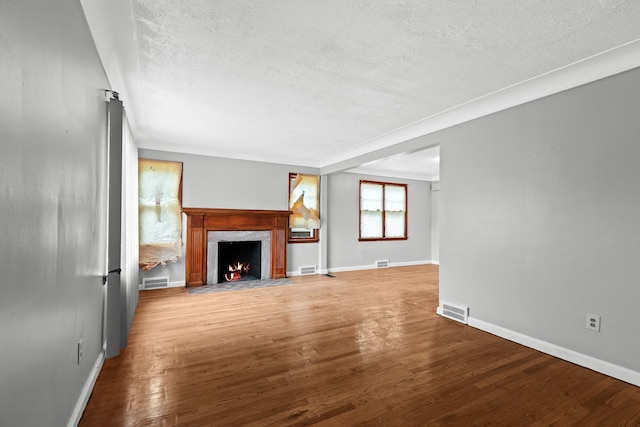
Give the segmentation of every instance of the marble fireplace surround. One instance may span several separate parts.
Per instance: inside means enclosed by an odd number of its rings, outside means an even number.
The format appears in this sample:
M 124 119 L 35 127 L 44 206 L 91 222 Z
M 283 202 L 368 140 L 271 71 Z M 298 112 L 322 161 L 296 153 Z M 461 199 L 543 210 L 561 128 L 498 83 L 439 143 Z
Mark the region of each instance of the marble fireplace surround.
M 248 232 L 252 233 L 267 232 L 268 237 L 252 238 L 246 240 L 262 240 L 262 251 L 269 250 L 268 275 L 262 279 L 277 279 L 286 277 L 287 239 L 288 223 L 290 211 L 254 210 L 191 208 L 184 208 L 183 212 L 186 216 L 186 248 L 185 252 L 186 284 L 189 287 L 201 286 L 210 282 L 213 277 L 208 272 L 211 266 L 207 265 L 210 235 L 215 240 L 221 236 L 212 232 Z M 265 244 L 266 239 L 270 241 L 269 248 Z M 228 234 L 224 234 L 228 241 Z

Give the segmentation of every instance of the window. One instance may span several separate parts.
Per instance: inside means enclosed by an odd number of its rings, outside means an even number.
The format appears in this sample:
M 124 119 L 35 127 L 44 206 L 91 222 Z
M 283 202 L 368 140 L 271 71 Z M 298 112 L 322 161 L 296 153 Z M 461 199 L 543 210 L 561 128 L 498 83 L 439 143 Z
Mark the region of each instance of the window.
M 407 185 L 360 180 L 360 231 L 359 240 L 363 241 L 370 240 L 402 240 L 407 239 Z
M 289 219 L 289 236 L 288 243 L 319 242 L 318 231 L 320 225 L 319 211 L 320 183 L 320 177 L 317 175 L 310 175 L 294 173 L 289 173 L 289 209 L 292 213 Z
M 181 200 L 182 178 L 182 163 L 144 159 L 139 159 L 138 165 L 139 205 L 139 261 L 141 270 L 149 270 L 158 265 L 164 265 L 169 261 L 174 262 L 182 256 L 181 227 Z

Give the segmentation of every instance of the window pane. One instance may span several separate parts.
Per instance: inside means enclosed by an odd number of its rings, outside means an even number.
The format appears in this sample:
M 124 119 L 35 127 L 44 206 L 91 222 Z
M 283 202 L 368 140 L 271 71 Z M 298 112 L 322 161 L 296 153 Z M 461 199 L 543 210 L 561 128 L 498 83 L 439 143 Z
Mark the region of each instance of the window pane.
M 378 184 L 361 183 L 360 190 L 360 209 L 362 210 L 373 211 L 382 210 L 383 186 Z
M 385 237 L 390 238 L 405 237 L 405 212 L 395 212 L 387 211 L 385 217 Z
M 289 208 L 292 212 L 289 218 L 289 227 L 292 229 L 296 228 L 309 230 L 320 228 L 319 199 L 319 191 L 320 177 L 316 175 L 298 174 L 290 173 L 289 176 L 290 181 L 289 186 Z
M 397 184 L 377 182 L 360 181 L 360 239 L 369 239 L 406 238 L 406 230 L 407 186 L 403 184 Z
M 360 224 L 361 229 L 360 238 L 382 238 L 382 211 L 361 211 Z
M 404 211 L 406 206 L 405 201 L 406 191 L 404 186 L 385 185 L 385 210 L 390 211 Z

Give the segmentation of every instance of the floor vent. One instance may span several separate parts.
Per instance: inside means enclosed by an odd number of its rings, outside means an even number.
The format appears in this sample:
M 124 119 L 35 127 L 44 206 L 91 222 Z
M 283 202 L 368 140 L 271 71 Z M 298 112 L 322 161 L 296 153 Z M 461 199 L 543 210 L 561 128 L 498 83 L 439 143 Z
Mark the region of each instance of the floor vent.
M 169 287 L 169 276 L 165 276 L 165 277 L 143 278 L 142 283 L 142 289 L 152 289 L 165 288 Z
M 316 274 L 316 266 L 314 265 L 312 266 L 301 266 L 299 269 L 299 274 L 302 275 L 309 275 Z
M 379 261 L 375 261 L 375 267 L 378 268 L 385 268 L 389 267 L 389 260 L 377 260 Z
M 468 323 L 468 316 L 469 308 L 467 307 L 457 305 L 443 302 L 442 305 L 442 315 L 453 320 L 466 324 Z

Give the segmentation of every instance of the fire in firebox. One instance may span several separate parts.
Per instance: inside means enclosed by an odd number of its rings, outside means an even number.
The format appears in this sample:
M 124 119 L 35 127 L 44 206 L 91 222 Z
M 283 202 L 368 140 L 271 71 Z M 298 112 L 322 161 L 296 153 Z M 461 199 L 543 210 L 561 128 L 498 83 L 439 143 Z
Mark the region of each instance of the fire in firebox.
M 256 280 L 262 278 L 261 269 L 261 247 L 262 241 L 222 241 L 218 242 L 218 251 L 217 260 L 218 270 L 216 274 L 218 278 L 217 283 L 237 281 Z
M 236 281 L 241 279 L 248 274 L 251 264 L 249 263 L 234 262 L 228 266 L 228 273 L 225 274 L 226 281 Z

